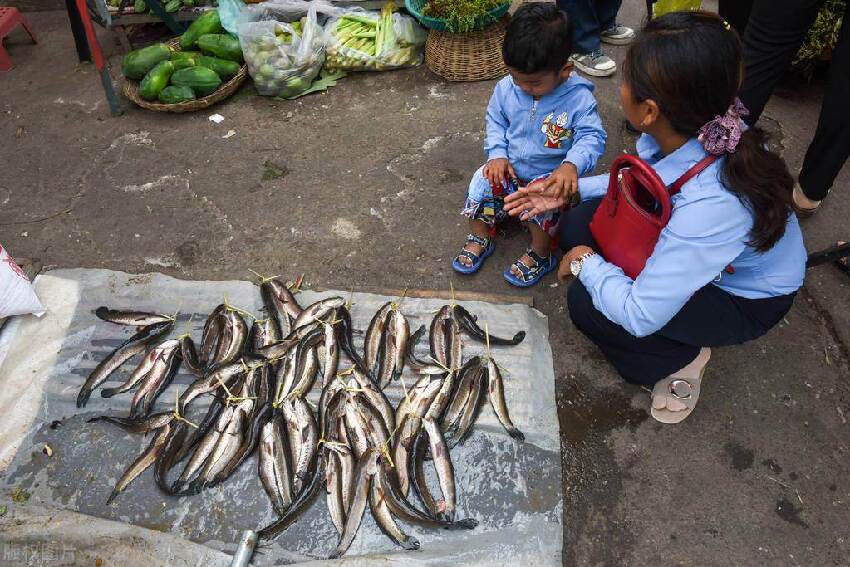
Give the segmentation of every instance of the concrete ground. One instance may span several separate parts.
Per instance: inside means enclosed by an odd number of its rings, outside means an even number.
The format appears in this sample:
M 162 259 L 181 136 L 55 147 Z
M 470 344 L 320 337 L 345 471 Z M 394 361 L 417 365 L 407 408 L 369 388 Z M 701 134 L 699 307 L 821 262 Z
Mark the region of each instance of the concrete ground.
M 466 233 L 458 214 L 469 176 L 481 162 L 483 111 L 494 83 L 447 84 L 424 69 L 349 76 L 327 93 L 290 102 L 257 97 L 250 86 L 211 111 L 182 115 L 148 112 L 126 104 L 124 116 L 110 117 L 96 73 L 90 65 L 77 65 L 65 14 L 50 11 L 27 14 L 41 41 L 34 47 L 17 31 L 6 43 L 17 67 L 0 78 L 0 238 L 14 255 L 37 257 L 49 267 L 97 267 L 134 272 L 158 271 L 187 279 L 250 278 L 249 269 L 266 274 L 306 274 L 310 285 L 341 288 L 448 288 L 513 294 L 500 272 L 525 247 L 524 235 L 513 226 L 480 275 L 456 278 L 448 265 Z M 550 277 L 531 292 L 537 307 L 549 316 L 556 370 L 564 472 L 564 563 L 587 565 L 728 564 L 839 565 L 850 564 L 850 393 L 848 363 L 850 333 L 850 280 L 828 266 L 813 270 L 786 320 L 759 342 L 714 351 L 698 410 L 680 426 L 662 426 L 647 416 L 648 393 L 622 382 L 593 346 L 571 326 L 565 308 L 565 288 Z M 798 169 L 817 120 L 822 84 L 816 84 L 773 99 L 765 112 L 790 166 Z M 810 251 L 842 238 L 850 240 L 850 168 L 845 168 L 823 210 L 803 225 Z M 595 80 L 601 112 L 609 134 L 608 150 L 597 171 L 604 172 L 615 156 L 634 144 L 622 130 L 616 78 Z M 625 24 L 639 25 L 643 1 L 627 0 L 620 17 Z M 121 54 L 108 33 L 100 34 L 116 77 Z M 219 125 L 207 120 L 214 111 L 225 117 Z M 621 60 L 624 48 L 610 50 Z

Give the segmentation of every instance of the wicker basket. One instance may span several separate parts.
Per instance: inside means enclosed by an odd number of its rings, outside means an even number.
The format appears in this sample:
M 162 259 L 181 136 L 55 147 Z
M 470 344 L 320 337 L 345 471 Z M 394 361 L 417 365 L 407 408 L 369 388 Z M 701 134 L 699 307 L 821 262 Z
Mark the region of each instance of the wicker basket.
M 504 18 L 482 31 L 460 34 L 431 30 L 427 38 L 425 50 L 425 64 L 432 72 L 450 81 L 478 81 L 499 78 L 508 73 L 503 61 L 501 50 L 508 18 Z
M 150 110 L 175 113 L 191 112 L 207 108 L 233 95 L 239 88 L 248 76 L 247 65 L 243 63 L 235 76 L 223 84 L 214 92 L 210 95 L 181 103 L 169 104 L 145 100 L 138 95 L 138 82 L 125 80 L 122 91 L 126 97 L 140 107 Z M 168 46 L 175 50 L 179 50 L 179 39 L 175 38 L 168 42 Z

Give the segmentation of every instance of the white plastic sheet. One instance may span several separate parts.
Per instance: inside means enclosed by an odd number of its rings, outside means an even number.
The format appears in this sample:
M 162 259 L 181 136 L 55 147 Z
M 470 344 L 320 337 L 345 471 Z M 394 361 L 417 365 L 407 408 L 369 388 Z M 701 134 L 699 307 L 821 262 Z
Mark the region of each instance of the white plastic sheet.
M 129 398 L 102 399 L 96 392 L 86 409 L 78 410 L 73 403 L 86 374 L 132 330 L 100 321 L 91 313 L 98 305 L 181 314 L 175 335 L 186 331 L 189 314 L 196 339 L 206 314 L 226 296 L 230 303 L 257 314 L 262 306 L 257 288 L 247 281 L 209 282 L 184 281 L 157 274 L 135 276 L 117 272 L 78 269 L 53 271 L 39 276 L 34 285 L 49 311 L 41 320 L 26 318 L 14 321 L 0 343 L 12 341 L 0 370 L 0 482 L 2 493 L 20 489 L 31 495 L 27 504 L 8 503 L 16 517 L 26 522 L 27 510 L 60 509 L 92 517 L 92 534 L 100 518 L 160 531 L 164 542 L 182 537 L 217 551 L 232 553 L 243 530 L 263 527 L 275 517 L 257 478 L 255 456 L 224 484 L 197 496 L 176 499 L 162 496 L 154 486 L 151 470 L 144 473 L 110 507 L 104 504 L 114 482 L 149 441 L 106 425 L 85 423 L 88 418 L 105 413 L 126 414 Z M 426 530 L 416 526 L 403 526 L 422 543 L 420 552 L 402 552 L 382 535 L 368 513 L 344 561 L 346 565 L 402 564 L 407 565 L 560 565 L 562 504 L 558 425 L 554 396 L 554 380 L 546 317 L 525 305 L 498 305 L 474 302 L 461 302 L 494 332 L 509 336 L 522 327 L 529 335 L 518 347 L 494 347 L 493 354 L 506 369 L 506 398 L 514 423 L 526 434 L 526 443 L 518 443 L 506 436 L 489 407 L 485 406 L 470 440 L 452 450 L 458 486 L 458 517 L 475 517 L 481 524 L 473 531 Z M 326 557 L 336 544 L 336 534 L 321 498 L 295 525 L 255 556 L 254 565 L 297 563 Z M 445 300 L 406 298 L 401 307 L 414 329 L 428 322 Z M 378 295 L 355 293 L 352 314 L 354 328 L 364 330 L 375 310 L 389 298 Z M 193 378 L 181 373 L 158 400 L 158 410 L 166 409 Z M 21 544 L 22 532 L 0 530 L 0 544 Z M 304 292 L 297 297 L 305 305 L 321 297 L 347 292 Z M 464 356 L 483 353 L 483 346 L 465 339 Z M 118 382 L 133 368 L 130 363 L 109 381 Z M 187 546 L 186 562 L 197 561 L 195 547 Z M 396 401 L 401 394 L 400 387 L 394 385 L 388 396 Z M 44 445 L 51 446 L 52 456 L 42 453 Z M 146 537 L 155 537 L 158 531 L 145 531 Z M 179 556 L 180 550 L 170 545 L 169 550 Z M 408 385 L 415 378 L 405 374 Z

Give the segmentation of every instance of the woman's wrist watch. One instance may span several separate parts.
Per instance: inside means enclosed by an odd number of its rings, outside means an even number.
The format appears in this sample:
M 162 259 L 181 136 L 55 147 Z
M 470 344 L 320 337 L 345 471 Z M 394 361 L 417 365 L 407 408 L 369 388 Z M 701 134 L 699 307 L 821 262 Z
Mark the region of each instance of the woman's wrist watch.
M 588 257 L 596 255 L 596 252 L 590 251 L 583 254 L 576 259 L 571 261 L 570 266 L 571 273 L 574 277 L 578 277 L 581 271 L 584 262 Z

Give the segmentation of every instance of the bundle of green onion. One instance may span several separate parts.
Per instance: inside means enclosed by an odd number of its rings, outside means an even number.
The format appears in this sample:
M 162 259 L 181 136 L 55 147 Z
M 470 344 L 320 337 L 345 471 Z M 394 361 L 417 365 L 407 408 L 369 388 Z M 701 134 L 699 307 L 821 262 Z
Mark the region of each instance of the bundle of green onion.
M 361 12 L 350 12 L 342 15 L 332 26 L 331 33 L 334 40 L 327 50 L 326 68 L 330 70 L 380 70 L 419 64 L 420 52 L 416 46 L 406 44 L 395 36 L 393 14 L 396 6 L 389 1 L 382 10 L 379 17 Z

